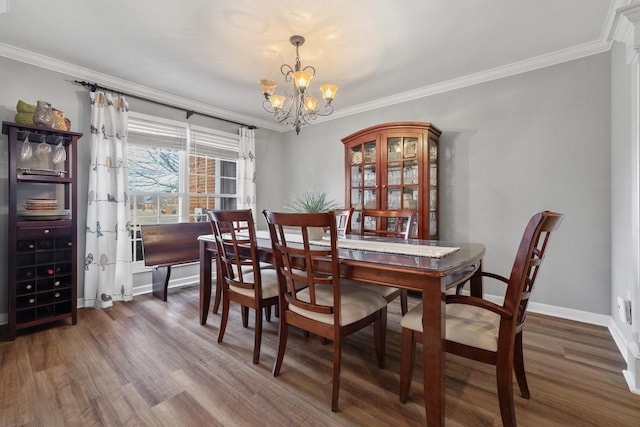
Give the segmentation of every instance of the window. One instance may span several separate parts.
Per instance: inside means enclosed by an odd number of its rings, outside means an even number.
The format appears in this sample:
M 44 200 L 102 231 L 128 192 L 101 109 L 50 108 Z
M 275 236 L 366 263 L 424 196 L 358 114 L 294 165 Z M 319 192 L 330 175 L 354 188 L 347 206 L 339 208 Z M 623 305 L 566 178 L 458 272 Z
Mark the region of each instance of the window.
M 143 260 L 140 224 L 208 221 L 206 211 L 210 209 L 235 209 L 237 205 L 236 164 L 239 136 L 227 133 L 132 113 L 129 118 L 128 134 L 129 194 L 132 252 L 132 261 Z

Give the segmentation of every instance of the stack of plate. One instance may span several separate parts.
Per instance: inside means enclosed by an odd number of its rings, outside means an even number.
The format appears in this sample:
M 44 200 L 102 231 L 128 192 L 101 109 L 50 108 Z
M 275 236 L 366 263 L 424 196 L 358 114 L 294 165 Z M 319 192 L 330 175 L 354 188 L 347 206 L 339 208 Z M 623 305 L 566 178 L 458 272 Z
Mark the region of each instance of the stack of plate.
M 39 198 L 29 198 L 25 200 L 25 208 L 28 210 L 58 210 L 58 203 L 57 199 Z
M 25 210 L 18 211 L 17 214 L 25 220 L 56 220 L 69 219 L 70 215 L 70 211 L 66 209 L 58 209 L 58 203 L 57 199 L 39 198 L 27 198 L 24 203 Z

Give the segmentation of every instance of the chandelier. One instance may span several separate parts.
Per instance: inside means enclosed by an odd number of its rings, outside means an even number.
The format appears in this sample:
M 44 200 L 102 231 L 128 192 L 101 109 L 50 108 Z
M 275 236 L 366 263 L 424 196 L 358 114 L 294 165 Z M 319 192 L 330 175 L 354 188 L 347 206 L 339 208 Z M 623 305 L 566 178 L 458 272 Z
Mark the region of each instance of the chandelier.
M 317 106 L 318 99 L 308 95 L 310 91 L 309 86 L 311 81 L 315 74 L 315 68 L 311 66 L 302 67 L 299 56 L 299 47 L 305 43 L 305 38 L 299 35 L 293 35 L 289 40 L 296 48 L 296 59 L 294 68 L 287 64 L 281 65 L 281 72 L 286 83 L 293 81 L 293 92 L 288 94 L 285 90 L 285 95 L 275 95 L 276 81 L 265 79 L 259 81 L 261 90 L 265 98 L 263 102 L 263 108 L 273 114 L 274 120 L 283 124 L 292 125 L 298 135 L 302 126 L 306 126 L 318 116 L 329 116 L 333 111 L 332 102 L 338 89 L 335 84 L 324 84 L 319 88 L 325 103 L 321 110 Z

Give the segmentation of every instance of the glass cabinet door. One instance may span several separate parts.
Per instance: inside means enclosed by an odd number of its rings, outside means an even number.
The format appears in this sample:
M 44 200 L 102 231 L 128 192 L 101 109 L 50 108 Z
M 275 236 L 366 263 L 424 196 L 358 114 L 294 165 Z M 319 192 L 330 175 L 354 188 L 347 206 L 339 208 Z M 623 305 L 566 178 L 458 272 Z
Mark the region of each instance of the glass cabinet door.
M 350 157 L 351 161 L 350 170 L 350 199 L 351 207 L 357 210 L 364 208 L 377 208 L 377 187 L 378 181 L 377 172 L 376 141 L 371 141 L 356 145 L 350 148 Z
M 386 138 L 386 185 L 384 186 L 386 199 L 386 205 L 382 208 L 391 209 L 412 209 L 417 210 L 419 206 L 419 194 L 420 172 L 418 154 L 419 142 L 418 137 L 400 136 L 394 136 Z
M 383 187 L 386 200 L 386 206 L 382 206 L 383 209 L 409 209 L 420 210 L 421 203 L 420 196 L 420 184 L 423 179 L 420 165 L 421 159 L 419 155 L 421 148 L 421 140 L 419 135 L 411 136 L 386 136 L 386 183 Z M 418 235 L 418 230 L 414 229 L 414 237 Z
M 429 137 L 428 146 L 428 168 L 429 174 L 428 178 L 429 198 L 429 238 L 437 238 L 439 225 L 438 223 L 439 213 L 438 186 L 438 157 L 439 155 L 437 141 Z

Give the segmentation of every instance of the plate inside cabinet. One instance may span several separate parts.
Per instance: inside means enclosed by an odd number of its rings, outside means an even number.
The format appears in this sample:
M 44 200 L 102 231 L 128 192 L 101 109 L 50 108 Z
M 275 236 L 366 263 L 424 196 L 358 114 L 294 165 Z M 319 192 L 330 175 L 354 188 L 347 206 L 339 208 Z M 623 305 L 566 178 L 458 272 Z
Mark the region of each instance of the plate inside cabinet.
M 67 171 L 63 171 L 51 169 L 26 168 L 18 168 L 19 172 L 26 175 L 38 175 L 51 176 L 64 177 L 67 173 Z
M 39 221 L 54 220 L 61 220 L 70 218 L 70 210 L 24 210 L 22 211 L 17 211 L 18 216 L 25 220 Z

